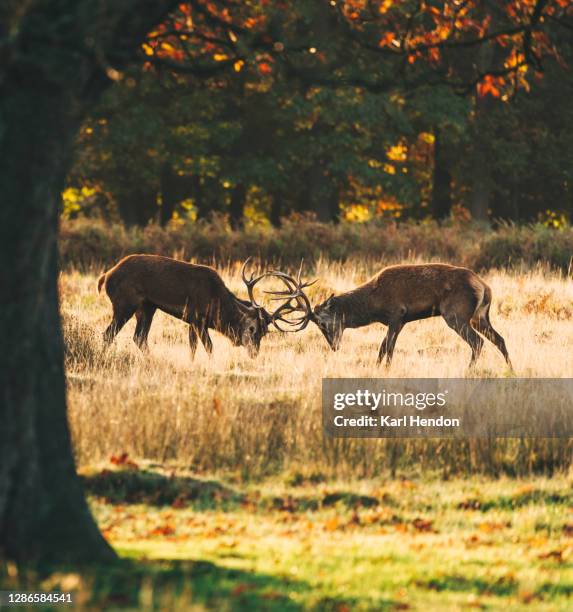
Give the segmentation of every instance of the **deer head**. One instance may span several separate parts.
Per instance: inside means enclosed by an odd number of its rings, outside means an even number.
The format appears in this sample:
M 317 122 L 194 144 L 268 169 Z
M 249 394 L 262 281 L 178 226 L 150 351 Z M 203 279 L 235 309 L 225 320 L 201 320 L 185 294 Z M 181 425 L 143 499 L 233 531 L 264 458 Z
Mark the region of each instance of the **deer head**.
M 333 293 L 327 300 L 315 307 L 313 314 L 313 319 L 325 337 L 329 345 L 334 352 L 339 349 L 344 328 L 344 324 L 343 315 L 336 300 L 336 298 Z
M 243 264 L 241 272 L 242 279 L 248 289 L 249 302 L 242 302 L 246 307 L 246 311 L 241 322 L 238 338 L 238 343 L 246 347 L 250 356 L 254 357 L 259 353 L 261 338 L 267 334 L 271 325 L 281 332 L 296 332 L 305 328 L 312 315 L 312 307 L 302 289 L 313 283 L 300 283 L 301 269 L 296 280 L 283 272 L 274 270 L 265 272 L 256 277 L 252 272 L 250 277 L 246 277 L 246 267 L 251 258 L 248 258 Z M 262 305 L 258 303 L 254 295 L 254 288 L 257 283 L 267 277 L 275 277 L 280 279 L 285 285 L 287 289 L 283 291 L 268 291 L 264 292 L 276 296 L 271 300 L 279 300 L 283 303 L 273 312 L 267 311 Z M 293 320 L 286 319 L 285 315 L 302 310 L 307 315 Z M 280 326 L 279 321 L 292 328 L 286 329 Z

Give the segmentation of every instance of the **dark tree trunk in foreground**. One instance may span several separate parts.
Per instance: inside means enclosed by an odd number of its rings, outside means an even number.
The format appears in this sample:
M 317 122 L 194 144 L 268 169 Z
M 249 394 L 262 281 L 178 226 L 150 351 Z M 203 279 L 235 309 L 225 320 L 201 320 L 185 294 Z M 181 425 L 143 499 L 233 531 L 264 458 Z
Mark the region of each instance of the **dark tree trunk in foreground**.
M 0 176 L 1 207 L 0 212 L 1 285 L 4 298 L 0 312 L 0 328 L 3 344 L 1 363 L 3 400 L 0 405 L 0 544 L 3 555 L 20 560 L 102 560 L 113 557 L 113 553 L 101 536 L 89 512 L 75 471 L 66 416 L 62 342 L 58 304 L 57 277 L 57 229 L 60 197 L 72 143 L 79 122 L 67 110 L 76 106 L 74 98 L 60 91 L 50 91 L 47 83 L 25 83 L 14 76 L 4 81 L 0 102 L 0 157 L 3 161 Z
M 124 0 L 106 4 L 105 20 L 98 1 L 39 0 L 34 3 L 0 7 L 0 32 L 13 31 L 15 36 L 4 46 L 0 74 L 0 284 L 3 298 L 0 313 L 1 354 L 0 359 L 0 556 L 23 562 L 100 562 L 115 558 L 112 550 L 101 536 L 87 506 L 74 464 L 66 413 L 65 387 L 57 283 L 57 236 L 60 195 L 69 163 L 73 140 L 83 115 L 105 86 L 100 59 L 85 46 L 86 39 L 102 46 L 103 55 L 119 40 L 134 47 L 149 28 L 164 15 L 168 2 Z

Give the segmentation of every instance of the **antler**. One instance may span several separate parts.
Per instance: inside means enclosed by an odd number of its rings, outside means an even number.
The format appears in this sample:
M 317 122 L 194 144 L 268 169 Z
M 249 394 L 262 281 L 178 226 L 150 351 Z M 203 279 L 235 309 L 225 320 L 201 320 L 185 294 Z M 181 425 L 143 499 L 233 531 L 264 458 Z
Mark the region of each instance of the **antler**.
M 243 264 L 241 271 L 241 275 L 243 281 L 247 287 L 249 298 L 253 306 L 257 308 L 264 308 L 257 303 L 254 297 L 253 293 L 254 285 L 267 275 L 267 272 L 257 277 L 252 272 L 249 279 L 246 278 L 246 267 L 248 263 L 251 259 L 251 257 L 248 257 Z
M 243 281 L 247 287 L 249 298 L 254 307 L 264 310 L 269 317 L 273 325 L 281 332 L 295 332 L 304 329 L 313 316 L 312 307 L 308 298 L 304 293 L 303 289 L 315 283 L 313 282 L 301 283 L 302 262 L 298 273 L 297 280 L 286 274 L 280 271 L 268 271 L 256 277 L 252 272 L 249 279 L 246 276 L 246 267 L 251 258 L 250 257 L 245 260 L 241 270 L 241 274 Z M 287 300 L 272 313 L 268 313 L 261 305 L 257 303 L 254 297 L 254 287 L 262 278 L 273 276 L 279 278 L 287 286 L 287 291 L 266 291 L 265 293 L 280 296 L 271 299 L 275 300 Z M 302 311 L 306 314 L 292 321 L 283 317 L 283 315 Z M 297 329 L 284 329 L 278 325 L 278 320 L 292 326 L 297 326 Z M 292 305 L 292 300 L 296 300 L 297 306 Z
M 296 280 L 283 272 L 279 271 L 271 271 L 270 273 L 283 280 L 289 291 L 266 291 L 266 293 L 277 296 L 272 300 L 279 300 L 287 298 L 287 302 L 280 307 L 282 308 L 289 305 L 289 312 L 301 312 L 305 313 L 294 321 L 288 321 L 292 325 L 297 325 L 297 328 L 293 330 L 280 330 L 284 331 L 298 332 L 303 330 L 313 318 L 313 313 L 312 306 L 308 297 L 303 290 L 317 282 L 316 280 L 309 282 L 301 282 L 301 278 L 303 265 L 303 260 L 301 262 Z M 290 306 L 292 299 L 297 301 L 297 307 Z

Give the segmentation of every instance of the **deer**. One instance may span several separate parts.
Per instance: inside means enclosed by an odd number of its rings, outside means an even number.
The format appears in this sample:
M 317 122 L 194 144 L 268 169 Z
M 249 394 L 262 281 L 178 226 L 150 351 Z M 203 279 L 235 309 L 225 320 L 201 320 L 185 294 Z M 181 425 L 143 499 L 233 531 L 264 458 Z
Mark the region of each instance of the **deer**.
M 133 339 L 136 345 L 144 352 L 148 351 L 148 336 L 155 313 L 158 309 L 189 324 L 189 344 L 193 360 L 199 338 L 207 353 L 211 355 L 213 348 L 208 329 L 214 329 L 229 338 L 235 346 L 244 346 L 252 359 L 259 353 L 261 340 L 268 332 L 271 325 L 281 332 L 296 331 L 297 321 L 290 321 L 284 317 L 298 308 L 289 303 L 297 296 L 297 292 L 285 292 L 283 303 L 273 312 L 269 312 L 254 299 L 254 286 L 267 276 L 277 276 L 290 288 L 296 280 L 281 272 L 265 272 L 257 276 L 246 277 L 246 268 L 250 258 L 245 261 L 241 270 L 242 279 L 247 288 L 249 300 L 240 299 L 229 290 L 218 273 L 212 268 L 157 255 L 136 254 L 125 257 L 114 266 L 99 277 L 97 285 L 100 293 L 104 289 L 112 304 L 113 318 L 103 335 L 104 348 L 110 345 L 123 326 L 135 315 L 136 327 Z M 292 329 L 283 328 L 278 321 L 288 324 Z
M 290 296 L 296 300 L 296 308 L 307 313 L 299 318 L 301 330 L 311 321 L 317 325 L 333 351 L 339 350 L 343 333 L 346 328 L 357 328 L 378 322 L 388 326 L 387 333 L 381 344 L 377 361 L 378 365 L 386 358 L 386 366 L 390 367 L 398 335 L 407 323 L 441 315 L 449 327 L 468 343 L 472 351 L 470 367 L 474 365 L 480 354 L 484 343 L 482 335 L 496 346 L 503 356 L 509 368 L 513 369 L 504 339 L 492 326 L 489 315 L 492 298 L 491 288 L 474 272 L 467 268 L 438 263 L 396 265 L 385 268 L 367 282 L 348 292 L 331 296 L 308 313 L 309 299 L 304 293 L 299 274 L 298 284 L 291 279 L 285 281 L 290 291 Z M 278 294 L 287 297 L 287 291 Z

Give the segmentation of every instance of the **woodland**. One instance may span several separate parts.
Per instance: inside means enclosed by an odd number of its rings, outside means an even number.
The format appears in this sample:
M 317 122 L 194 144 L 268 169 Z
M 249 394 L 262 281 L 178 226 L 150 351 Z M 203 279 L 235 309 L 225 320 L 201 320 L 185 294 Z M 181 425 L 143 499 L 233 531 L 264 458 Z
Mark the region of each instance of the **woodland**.
M 96 222 L 111 233 L 155 231 L 221 220 L 236 233 L 257 226 L 273 231 L 285 226 L 296 237 L 296 220 L 314 223 L 313 228 L 388 222 L 396 234 L 402 222 L 416 228 L 430 222 L 447 250 L 449 237 L 459 233 L 453 219 L 471 227 L 511 227 L 538 223 L 547 252 L 570 235 L 573 212 L 573 8 L 569 0 L 305 0 L 193 1 L 155 0 L 3 0 L 0 7 L 0 328 L 3 347 L 0 356 L 0 558 L 4 568 L 38 565 L 108 563 L 118 557 L 93 517 L 76 470 L 69 419 L 60 303 L 69 279 L 59 285 L 61 268 L 70 265 L 60 251 L 71 223 Z M 536 502 L 551 497 L 554 484 L 541 483 Z M 521 286 L 508 279 L 506 294 L 519 295 Z M 550 449 L 562 459 L 570 450 L 562 446 Z M 567 259 L 560 255 L 556 267 L 567 270 Z M 518 305 L 527 317 L 535 305 Z M 470 229 L 467 244 L 479 241 Z

